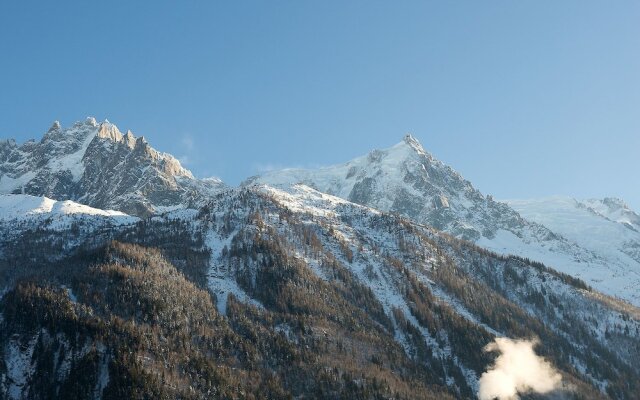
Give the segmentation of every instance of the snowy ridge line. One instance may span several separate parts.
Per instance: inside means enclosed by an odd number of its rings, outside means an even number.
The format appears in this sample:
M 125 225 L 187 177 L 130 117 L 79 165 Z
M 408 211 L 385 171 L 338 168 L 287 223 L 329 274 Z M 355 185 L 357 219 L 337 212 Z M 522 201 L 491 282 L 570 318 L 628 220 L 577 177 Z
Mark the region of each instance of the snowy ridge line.
M 91 207 L 68 200 L 64 201 L 57 201 L 50 198 L 19 194 L 0 194 L 0 220 L 28 219 L 30 217 L 38 217 L 44 215 L 49 217 L 56 216 L 63 216 L 76 214 L 102 216 L 107 217 L 131 217 L 124 213 L 119 211 L 109 210 L 104 210 Z

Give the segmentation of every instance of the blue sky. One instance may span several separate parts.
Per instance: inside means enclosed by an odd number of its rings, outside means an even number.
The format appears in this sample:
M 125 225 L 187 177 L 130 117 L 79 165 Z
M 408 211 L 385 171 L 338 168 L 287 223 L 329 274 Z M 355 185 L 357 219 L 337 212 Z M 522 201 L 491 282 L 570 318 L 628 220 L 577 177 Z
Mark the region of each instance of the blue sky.
M 95 2 L 0 2 L 0 137 L 39 138 L 56 118 L 66 126 L 90 114 L 147 137 L 153 146 L 182 158 L 197 176 L 218 176 L 232 185 L 264 169 L 291 166 L 313 167 L 346 161 L 372 149 L 392 146 L 409 131 L 434 155 L 454 167 L 484 192 L 499 198 L 522 198 L 561 194 L 583 197 L 619 196 L 640 211 L 640 1 L 363 1 Z

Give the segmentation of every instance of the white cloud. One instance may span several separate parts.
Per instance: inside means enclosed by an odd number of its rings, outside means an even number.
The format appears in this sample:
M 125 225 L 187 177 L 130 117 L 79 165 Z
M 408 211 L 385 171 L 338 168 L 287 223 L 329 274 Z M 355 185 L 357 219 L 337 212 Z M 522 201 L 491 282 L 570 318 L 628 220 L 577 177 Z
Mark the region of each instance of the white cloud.
M 260 174 L 268 172 L 281 170 L 284 169 L 297 168 L 301 168 L 298 166 L 285 166 L 280 164 L 268 163 L 262 163 L 258 164 L 254 164 L 254 170 L 258 173 Z
M 178 157 L 177 158 L 181 165 L 186 166 L 188 166 L 191 162 L 191 158 L 187 155 L 182 155 Z
M 187 135 L 183 135 L 181 139 L 181 143 L 185 150 L 190 151 L 194 150 L 195 146 L 194 138 L 190 135 L 186 134 Z
M 254 171 L 258 174 L 262 174 L 267 173 L 273 171 L 277 171 L 289 169 L 308 169 L 312 170 L 321 168 L 326 166 L 320 164 L 294 165 L 286 165 L 274 163 L 254 163 L 252 167 Z
M 519 398 L 518 394 L 530 392 L 545 394 L 559 388 L 561 383 L 561 376 L 549 362 L 535 354 L 534 347 L 538 341 L 514 340 L 507 338 L 496 338 L 495 342 L 486 346 L 485 351 L 497 351 L 501 353 L 496 360 L 495 365 L 483 374 L 480 379 L 478 396 L 480 400 L 514 400 Z
M 191 135 L 187 134 L 183 134 L 180 138 L 179 146 L 182 151 L 180 156 L 177 157 L 178 161 L 184 166 L 188 166 L 195 163 L 196 156 L 195 152 L 196 146 L 194 139 Z

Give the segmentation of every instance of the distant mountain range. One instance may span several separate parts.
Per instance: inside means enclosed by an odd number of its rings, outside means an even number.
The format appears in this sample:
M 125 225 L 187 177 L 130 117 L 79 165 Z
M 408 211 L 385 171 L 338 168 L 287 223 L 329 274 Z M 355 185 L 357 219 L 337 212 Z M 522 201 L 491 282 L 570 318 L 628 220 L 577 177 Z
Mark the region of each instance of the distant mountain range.
M 144 139 L 121 133 L 115 125 L 90 118 L 65 129 L 56 122 L 39 142 L 0 141 L 0 399 L 85 398 L 284 399 L 288 398 L 411 399 L 476 398 L 496 355 L 482 350 L 498 337 L 538 341 L 536 351 L 552 363 L 562 381 L 544 393 L 513 386 L 524 398 L 633 399 L 640 390 L 640 217 L 619 199 L 579 200 L 568 198 L 497 201 L 475 189 L 469 181 L 425 151 L 414 137 L 407 136 L 398 144 L 339 165 L 312 170 L 288 169 L 250 178 L 237 188 L 214 179 L 198 180 L 171 155 L 154 150 Z

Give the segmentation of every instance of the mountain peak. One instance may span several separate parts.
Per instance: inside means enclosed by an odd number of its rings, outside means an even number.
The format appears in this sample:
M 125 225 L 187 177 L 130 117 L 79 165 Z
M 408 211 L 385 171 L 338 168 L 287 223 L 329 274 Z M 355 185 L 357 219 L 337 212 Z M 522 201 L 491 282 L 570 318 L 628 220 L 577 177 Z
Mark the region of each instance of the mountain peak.
M 629 208 L 627 204 L 622 199 L 615 197 L 607 197 L 603 199 L 602 198 L 602 203 L 608 206 L 609 208 L 614 209 L 627 209 Z
M 4 149 L 2 148 L 12 149 L 16 147 L 17 147 L 17 145 L 15 139 L 0 139 L 0 150 Z
M 421 146 L 419 142 L 412 134 L 408 133 L 403 137 L 403 141 L 408 144 L 414 146 Z
M 97 127 L 98 125 L 96 119 L 93 117 L 90 116 L 85 119 L 85 124 L 90 126 Z M 105 122 L 109 122 L 107 121 L 105 120 Z
M 117 126 L 111 123 L 105 119 L 105 121 L 100 124 L 97 135 L 99 137 L 109 139 L 115 142 L 118 142 L 122 140 L 123 136 L 117 127 Z
M 409 133 L 407 133 L 403 138 L 402 142 L 398 144 L 400 145 L 407 146 L 416 152 L 421 155 L 426 155 L 428 154 L 420 143 L 416 137 Z
M 55 120 L 52 125 L 47 132 L 48 133 L 52 133 L 60 131 L 61 127 L 61 125 L 59 121 L 57 120 Z

